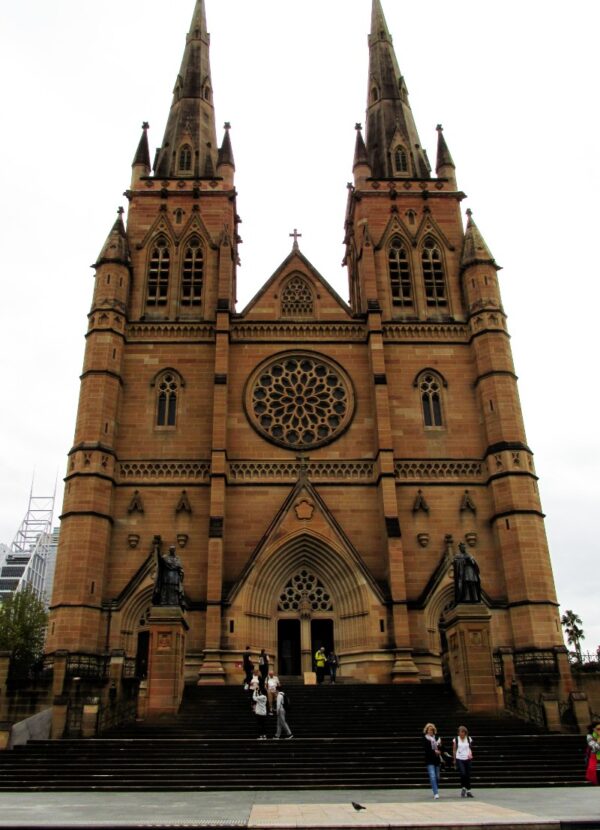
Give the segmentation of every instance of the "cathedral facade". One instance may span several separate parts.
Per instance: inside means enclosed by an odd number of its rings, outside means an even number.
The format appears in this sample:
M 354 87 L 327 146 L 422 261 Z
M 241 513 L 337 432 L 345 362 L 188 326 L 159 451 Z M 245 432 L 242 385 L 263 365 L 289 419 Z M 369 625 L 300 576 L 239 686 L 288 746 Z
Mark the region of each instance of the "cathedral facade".
M 316 645 L 337 650 L 342 676 L 374 682 L 438 682 L 452 677 L 452 647 L 445 624 L 454 601 L 452 558 L 462 542 L 480 567 L 490 675 L 498 686 L 544 676 L 566 692 L 570 682 L 532 453 L 525 435 L 496 263 L 470 213 L 465 228 L 454 163 L 440 126 L 435 175 L 420 141 L 380 1 L 373 0 L 365 137 L 359 124 L 345 219 L 345 247 L 350 303 L 343 301 L 301 251 L 295 235 L 291 252 L 243 311 L 235 307 L 239 241 L 234 158 L 228 125 L 218 146 L 204 0 L 197 0 L 164 137 L 152 164 L 145 125 L 133 164 L 126 223 L 121 211 L 97 260 L 74 444 L 69 454 L 61 534 L 47 647 L 48 654 L 68 653 L 74 665 L 95 665 L 117 652 L 144 672 L 157 552 L 174 545 L 184 568 L 187 638 L 182 674 L 204 683 L 239 682 L 241 652 L 266 648 L 282 676 L 310 671 Z

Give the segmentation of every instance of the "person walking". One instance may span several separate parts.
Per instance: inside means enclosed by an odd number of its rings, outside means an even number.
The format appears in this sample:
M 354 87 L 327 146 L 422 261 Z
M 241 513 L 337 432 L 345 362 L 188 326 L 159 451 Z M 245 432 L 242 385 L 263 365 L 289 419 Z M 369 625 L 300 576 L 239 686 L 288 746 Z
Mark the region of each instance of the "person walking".
M 254 671 L 254 666 L 249 645 L 247 645 L 245 651 L 243 655 L 243 668 L 245 677 L 244 682 L 244 687 L 247 691 Z
M 586 780 L 594 785 L 600 785 L 600 723 L 592 724 L 588 728 L 588 733 L 586 738 L 587 746 Z
M 439 788 L 441 764 L 442 757 L 441 750 L 441 739 L 437 737 L 437 729 L 433 723 L 427 723 L 423 730 L 423 744 L 426 768 L 429 778 L 434 800 L 439 800 Z
M 473 754 L 472 753 L 472 741 L 465 726 L 459 726 L 457 736 L 453 741 L 453 757 L 454 763 L 459 773 L 461 788 L 461 797 L 473 798 L 474 797 L 471 791 L 471 770 Z
M 267 738 L 266 732 L 267 714 L 267 699 L 261 687 L 253 692 L 254 713 L 257 735 L 257 740 L 266 740 Z
M 315 661 L 317 679 L 317 683 L 320 684 L 323 682 L 325 673 L 326 659 L 327 661 L 325 650 L 322 646 L 316 651 L 314 659 Z
M 277 718 L 276 733 L 273 739 L 280 739 L 283 731 L 283 737 L 288 740 L 294 737 L 287 722 L 286 716 L 290 708 L 289 696 L 279 687 L 276 699 L 276 712 Z
M 253 672 L 248 685 L 248 688 L 251 694 L 263 687 L 262 678 L 258 668 L 254 668 Z
M 259 661 L 259 668 L 262 679 L 263 685 L 265 684 L 266 680 L 269 670 L 269 657 L 264 648 L 260 650 Z
M 330 683 L 335 684 L 336 680 L 337 671 L 339 666 L 339 662 L 334 650 L 332 649 L 329 654 L 327 658 L 327 663 L 329 670 L 330 679 Z
M 266 689 L 268 704 L 269 715 L 273 715 L 277 696 L 277 692 L 280 685 L 279 678 L 275 676 L 273 671 L 269 671 L 266 681 Z

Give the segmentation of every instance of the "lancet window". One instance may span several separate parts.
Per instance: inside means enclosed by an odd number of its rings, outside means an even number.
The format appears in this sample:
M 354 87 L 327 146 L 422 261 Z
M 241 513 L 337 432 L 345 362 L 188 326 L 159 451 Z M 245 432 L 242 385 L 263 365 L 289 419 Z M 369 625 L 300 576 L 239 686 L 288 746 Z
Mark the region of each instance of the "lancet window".
M 204 252 L 201 241 L 198 237 L 192 237 L 186 245 L 183 257 L 182 277 L 181 288 L 181 304 L 184 306 L 197 306 L 201 304 L 202 298 L 204 267 Z
M 438 243 L 431 237 L 427 237 L 423 243 L 422 256 L 422 265 L 425 289 L 425 294 L 427 306 L 435 308 L 446 307 L 448 303 L 446 284 L 442 255 Z
M 419 378 L 417 384 L 421 398 L 424 423 L 425 427 L 439 427 L 443 426 L 442 408 L 442 403 L 441 399 L 443 382 L 439 376 L 431 372 L 424 372 Z
M 404 307 L 413 305 L 412 283 L 409 259 L 406 245 L 400 237 L 394 237 L 391 242 L 388 255 L 390 284 L 393 304 Z
M 179 391 L 179 386 L 178 379 L 175 373 L 168 371 L 159 377 L 156 385 L 157 391 L 156 425 L 160 427 L 174 427 L 176 424 L 177 408 L 177 402 Z
M 184 173 L 188 173 L 192 171 L 192 162 L 193 158 L 192 147 L 188 144 L 184 144 L 181 148 L 179 152 L 179 172 Z
M 150 255 L 147 292 L 147 305 L 152 306 L 166 305 L 168 298 L 169 281 L 170 271 L 170 251 L 167 239 L 163 237 L 159 237 L 154 243 Z
M 402 173 L 408 173 L 409 171 L 408 157 L 405 148 L 400 145 L 395 148 L 393 155 L 395 171 L 397 174 Z

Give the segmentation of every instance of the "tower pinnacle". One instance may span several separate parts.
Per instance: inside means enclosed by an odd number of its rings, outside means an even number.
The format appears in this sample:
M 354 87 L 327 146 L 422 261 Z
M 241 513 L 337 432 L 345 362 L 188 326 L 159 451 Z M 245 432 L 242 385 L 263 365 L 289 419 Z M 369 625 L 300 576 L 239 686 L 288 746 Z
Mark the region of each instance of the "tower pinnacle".
M 369 37 L 369 82 L 367 112 L 367 147 L 370 165 L 375 178 L 392 178 L 398 176 L 417 178 L 430 178 L 430 166 L 425 152 L 422 148 L 408 99 L 408 91 L 400 70 L 380 0 L 372 0 L 371 33 Z
M 157 155 L 155 173 L 159 177 L 196 176 L 194 177 L 213 176 L 217 161 L 217 143 L 209 53 L 210 37 L 207 31 L 204 0 L 196 0 L 190 30 L 187 36 L 181 67 L 175 83 L 172 103 L 162 145 Z
M 464 239 L 461 263 L 461 270 L 464 270 L 471 265 L 483 263 L 492 264 L 498 271 L 499 267 L 496 264 L 488 246 L 473 219 L 471 208 L 466 211 L 468 219 Z

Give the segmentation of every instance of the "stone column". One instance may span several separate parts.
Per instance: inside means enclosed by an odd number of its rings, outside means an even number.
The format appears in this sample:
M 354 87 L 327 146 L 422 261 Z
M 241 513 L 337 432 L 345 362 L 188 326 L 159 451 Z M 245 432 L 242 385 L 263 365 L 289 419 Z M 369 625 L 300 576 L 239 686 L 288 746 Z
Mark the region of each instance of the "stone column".
M 575 691 L 570 693 L 570 700 L 572 709 L 577 725 L 578 730 L 580 734 L 586 734 L 591 717 L 589 702 L 585 692 Z
M 147 623 L 150 634 L 146 715 L 150 717 L 161 714 L 174 714 L 178 711 L 184 688 L 184 668 L 186 641 L 186 635 L 189 627 L 182 609 L 178 607 L 152 607 Z
M 483 603 L 471 604 L 463 603 L 456 606 L 446 614 L 450 672 L 454 690 L 466 707 L 472 712 L 497 710 L 498 704 L 490 634 L 491 620 L 491 612 Z

